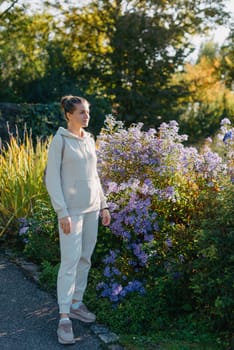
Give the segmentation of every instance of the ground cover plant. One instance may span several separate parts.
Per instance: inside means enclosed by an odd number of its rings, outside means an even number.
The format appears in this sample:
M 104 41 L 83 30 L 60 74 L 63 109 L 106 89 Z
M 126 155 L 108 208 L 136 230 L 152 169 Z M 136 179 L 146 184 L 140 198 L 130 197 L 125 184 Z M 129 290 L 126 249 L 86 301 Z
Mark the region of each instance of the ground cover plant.
M 234 130 L 228 119 L 224 119 L 214 140 L 206 139 L 201 149 L 185 146 L 186 135 L 180 135 L 178 124 L 174 121 L 162 123 L 158 130 L 152 129 L 145 131 L 142 122 L 125 129 L 122 122 L 116 120 L 111 116 L 107 116 L 105 126 L 97 139 L 98 164 L 101 177 L 107 195 L 113 221 L 108 229 L 100 226 L 98 243 L 95 250 L 86 301 L 96 309 L 99 321 L 109 325 L 112 329 L 123 335 L 122 340 L 133 349 L 153 349 L 159 344 L 162 349 L 223 349 L 229 346 L 234 323 L 233 286 L 233 256 L 232 252 L 234 227 L 233 203 L 234 195 L 233 181 L 234 171 Z M 53 290 L 55 286 L 59 260 L 57 221 L 42 183 L 42 175 L 43 171 L 42 166 L 39 170 L 41 178 L 35 178 L 40 184 L 37 188 L 37 198 L 31 212 L 17 212 L 19 239 L 27 257 L 41 265 L 41 283 Z M 7 148 L 1 156 L 10 163 Z M 174 346 L 169 347 L 170 340 L 165 337 L 167 332 L 174 341 Z M 163 337 L 168 340 L 167 345 L 162 342 Z M 43 158 L 47 150 L 43 148 Z

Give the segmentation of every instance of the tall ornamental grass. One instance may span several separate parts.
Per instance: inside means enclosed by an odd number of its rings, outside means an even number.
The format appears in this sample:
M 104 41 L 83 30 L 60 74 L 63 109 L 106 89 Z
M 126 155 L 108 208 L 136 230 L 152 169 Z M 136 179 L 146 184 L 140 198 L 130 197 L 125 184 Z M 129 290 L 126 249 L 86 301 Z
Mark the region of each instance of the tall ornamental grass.
M 29 216 L 33 211 L 34 205 L 38 199 L 46 199 L 47 195 L 46 190 L 42 182 L 42 176 L 47 157 L 47 142 L 43 142 L 38 138 L 35 146 L 29 133 L 25 131 L 23 140 L 21 140 L 17 137 L 11 136 L 9 143 L 2 147 L 0 151 L 0 225 L 0 235 L 2 235 L 9 230 L 12 235 L 17 234 L 17 232 L 13 232 L 14 227 L 13 223 L 20 218 Z

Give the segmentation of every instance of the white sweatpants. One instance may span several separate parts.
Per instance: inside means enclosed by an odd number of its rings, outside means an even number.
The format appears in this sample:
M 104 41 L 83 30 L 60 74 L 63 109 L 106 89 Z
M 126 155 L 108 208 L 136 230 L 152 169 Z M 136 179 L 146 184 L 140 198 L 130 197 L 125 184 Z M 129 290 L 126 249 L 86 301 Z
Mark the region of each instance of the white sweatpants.
M 61 262 L 57 280 L 57 292 L 59 308 L 59 313 L 69 313 L 72 299 L 82 301 L 87 284 L 88 275 L 91 265 L 91 258 L 97 239 L 98 224 L 99 210 L 71 217 L 72 227 L 70 234 L 64 234 L 59 224 L 59 228 L 60 244 Z

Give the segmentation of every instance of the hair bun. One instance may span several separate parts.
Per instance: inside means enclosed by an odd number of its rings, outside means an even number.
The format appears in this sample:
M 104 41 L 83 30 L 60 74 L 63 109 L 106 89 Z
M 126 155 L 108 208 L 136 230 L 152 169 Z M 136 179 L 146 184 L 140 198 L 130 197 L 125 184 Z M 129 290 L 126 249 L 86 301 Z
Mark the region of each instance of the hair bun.
M 71 95 L 66 95 L 68 96 L 63 96 L 61 99 L 60 104 L 61 102 L 61 107 L 64 109 L 66 109 L 66 104 L 69 100 L 70 99 L 74 97 Z

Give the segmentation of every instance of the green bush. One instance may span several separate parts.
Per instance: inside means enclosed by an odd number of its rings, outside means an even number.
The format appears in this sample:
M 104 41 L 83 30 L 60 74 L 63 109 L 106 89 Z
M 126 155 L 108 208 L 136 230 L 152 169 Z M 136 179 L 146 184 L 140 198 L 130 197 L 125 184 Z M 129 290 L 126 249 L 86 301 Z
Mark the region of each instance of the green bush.
M 53 264 L 57 264 L 60 258 L 59 245 L 59 237 L 57 223 L 57 217 L 54 211 L 50 205 L 46 202 L 37 201 L 37 210 L 35 207 L 35 212 L 33 216 L 28 218 L 25 224 L 28 228 L 25 233 L 21 234 L 21 238 L 25 242 L 24 253 L 26 257 L 35 262 L 40 264 L 47 261 Z
M 207 204 L 204 208 L 203 217 L 199 220 L 199 224 L 194 234 L 197 242 L 196 247 L 197 255 L 193 262 L 193 274 L 191 278 L 191 283 L 190 288 L 192 289 L 196 307 L 198 311 L 202 311 L 209 319 L 213 325 L 214 329 L 219 329 L 232 331 L 234 328 L 234 300 L 233 296 L 234 288 L 234 273 L 233 269 L 234 263 L 234 256 L 233 252 L 234 240 L 234 185 L 229 185 L 222 191 L 211 198 L 207 198 Z
M 55 293 L 56 290 L 57 276 L 60 264 L 58 263 L 55 265 L 52 264 L 48 261 L 43 261 L 41 265 L 41 271 L 39 277 L 39 281 L 41 286 L 45 289 L 53 293 Z
M 30 130 L 35 144 L 38 137 L 44 140 L 55 133 L 60 126 L 66 127 L 66 122 L 59 103 L 57 102 L 47 104 L 32 104 L 26 103 L 18 104 L 0 103 L 0 139 L 5 142 L 9 140 L 9 133 L 14 136 L 18 133 L 21 138 L 23 137 L 26 127 L 28 131 Z M 86 96 L 91 106 L 91 117 L 89 125 L 89 129 L 94 135 L 98 135 L 103 125 L 104 121 L 105 115 L 111 112 L 111 107 L 109 103 L 106 99 L 91 95 Z
M 19 135 L 22 140 L 26 127 L 28 131 L 31 130 L 31 135 L 35 144 L 37 137 L 44 139 L 49 136 L 55 132 L 59 126 L 65 126 L 66 123 L 59 105 L 58 103 L 44 104 L 8 104 L 0 103 L 0 120 L 1 124 L 0 131 L 0 137 L 4 142 L 9 140 L 9 136 L 15 136 Z

